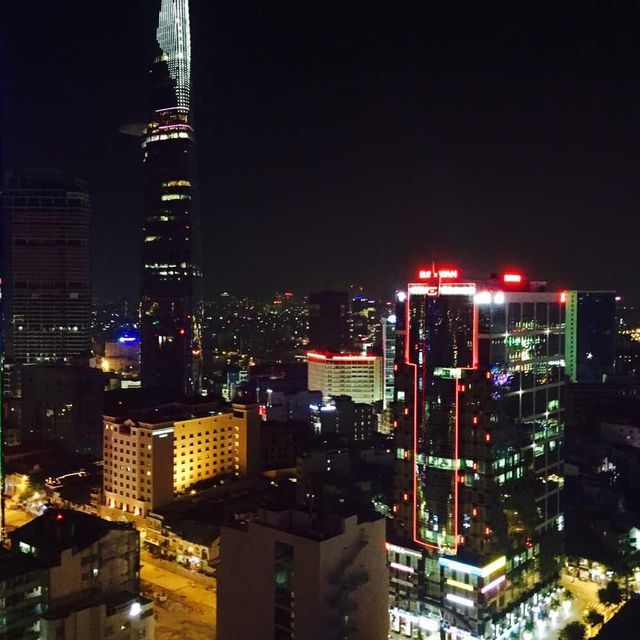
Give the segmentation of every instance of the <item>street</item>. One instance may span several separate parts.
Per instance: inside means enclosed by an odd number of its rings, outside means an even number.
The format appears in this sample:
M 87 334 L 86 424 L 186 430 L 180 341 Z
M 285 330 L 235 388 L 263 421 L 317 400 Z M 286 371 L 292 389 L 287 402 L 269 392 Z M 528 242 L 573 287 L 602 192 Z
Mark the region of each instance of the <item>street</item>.
M 557 628 L 549 636 L 548 640 L 557 640 L 559 633 L 563 626 L 575 620 L 581 622 L 586 625 L 584 615 L 587 611 L 592 609 L 602 614 L 605 618 L 605 622 L 616 614 L 620 607 L 605 607 L 599 601 L 597 591 L 602 585 L 589 581 L 583 581 L 568 575 L 563 571 L 561 575 L 561 585 L 574 594 L 576 599 L 571 602 L 571 608 L 569 614 Z M 587 627 L 587 637 L 591 637 L 595 636 L 601 627 L 594 629 Z
M 5 511 L 5 523 L 7 532 L 10 532 L 17 528 L 26 524 L 36 517 L 36 516 L 21 509 L 16 509 L 7 504 Z
M 154 599 L 156 629 L 155 634 L 156 640 L 172 640 L 178 636 L 183 640 L 211 640 L 215 639 L 216 603 L 215 580 L 195 574 L 193 578 L 177 573 L 166 568 L 167 563 L 153 559 L 148 553 L 142 552 L 141 557 L 141 577 L 144 595 Z

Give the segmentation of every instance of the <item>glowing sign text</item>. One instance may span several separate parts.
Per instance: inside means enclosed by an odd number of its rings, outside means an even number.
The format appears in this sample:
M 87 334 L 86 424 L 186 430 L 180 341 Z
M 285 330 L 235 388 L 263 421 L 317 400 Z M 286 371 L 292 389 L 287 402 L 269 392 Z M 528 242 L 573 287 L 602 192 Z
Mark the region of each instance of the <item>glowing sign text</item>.
M 522 275 L 520 274 L 510 273 L 506 273 L 504 274 L 503 275 L 503 282 L 508 283 L 521 283 L 522 281 Z

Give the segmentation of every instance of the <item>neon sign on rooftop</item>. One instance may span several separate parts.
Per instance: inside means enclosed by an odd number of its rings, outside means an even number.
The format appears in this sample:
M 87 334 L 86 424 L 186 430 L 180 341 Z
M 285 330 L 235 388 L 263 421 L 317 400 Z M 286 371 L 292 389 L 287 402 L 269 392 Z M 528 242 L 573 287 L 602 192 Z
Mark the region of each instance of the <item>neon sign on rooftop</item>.
M 435 267 L 431 269 L 423 269 L 419 270 L 418 275 L 419 279 L 423 280 L 438 279 L 457 279 L 459 276 L 459 270 L 451 268 L 439 269 L 437 270 Z

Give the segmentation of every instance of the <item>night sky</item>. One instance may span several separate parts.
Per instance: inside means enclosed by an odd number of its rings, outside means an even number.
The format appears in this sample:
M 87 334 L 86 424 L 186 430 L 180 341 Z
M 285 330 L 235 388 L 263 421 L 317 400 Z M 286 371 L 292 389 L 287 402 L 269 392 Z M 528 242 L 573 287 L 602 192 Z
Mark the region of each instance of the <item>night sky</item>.
M 358 283 L 377 295 L 389 295 L 421 262 L 444 261 L 476 274 L 515 265 L 562 286 L 612 288 L 640 301 L 639 215 L 640 67 L 637 5 L 618 3 L 482 2 L 191 0 L 194 106 L 200 170 L 206 293 L 228 292 L 264 296 L 270 291 L 290 289 L 303 294 L 321 287 Z M 141 207 L 141 154 L 137 140 L 119 133 L 119 125 L 145 119 L 146 84 L 160 0 L 1 0 L 4 167 L 62 168 L 88 180 L 94 211 L 94 290 L 98 297 L 137 296 Z

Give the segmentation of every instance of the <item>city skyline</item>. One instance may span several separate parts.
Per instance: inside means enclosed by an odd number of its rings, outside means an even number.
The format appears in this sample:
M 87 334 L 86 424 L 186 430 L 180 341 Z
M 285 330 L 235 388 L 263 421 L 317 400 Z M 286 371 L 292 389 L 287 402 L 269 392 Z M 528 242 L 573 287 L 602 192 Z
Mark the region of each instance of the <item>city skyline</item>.
M 193 71 L 198 87 L 193 97 L 199 135 L 199 158 L 203 185 L 204 237 L 218 243 L 205 259 L 205 293 L 226 290 L 255 295 L 276 288 L 304 292 L 351 280 L 379 295 L 400 285 L 420 263 L 466 254 L 473 271 L 484 272 L 495 253 L 529 272 L 545 273 L 562 288 L 616 288 L 634 300 L 640 293 L 631 275 L 636 266 L 633 250 L 637 196 L 631 166 L 639 132 L 631 106 L 638 100 L 632 79 L 637 58 L 624 16 L 586 7 L 576 22 L 569 8 L 557 7 L 552 21 L 545 11 L 498 12 L 496 4 L 459 15 L 443 4 L 394 10 L 355 4 L 343 10 L 305 2 L 297 7 L 217 4 L 194 1 L 194 42 L 203 45 L 194 54 Z M 151 3 L 132 6 L 117 33 L 95 18 L 100 8 L 73 2 L 47 6 L 30 2 L 7 6 L 2 24 L 17 24 L 30 10 L 28 36 L 18 28 L 5 33 L 5 114 L 15 125 L 5 132 L 5 167 L 48 166 L 54 150 L 59 168 L 88 180 L 95 211 L 94 255 L 95 293 L 110 298 L 137 292 L 135 211 L 140 208 L 138 155 L 117 127 L 144 114 L 143 72 L 154 42 Z M 47 95 L 52 117 L 61 125 L 53 129 L 33 116 L 39 91 Z M 114 253 L 124 278 L 113 278 L 110 270 Z M 395 234 L 385 230 L 395 220 L 403 220 Z M 324 238 L 307 251 L 306 237 Z M 616 25 L 615 38 L 605 28 L 607 21 Z M 606 247 L 615 247 L 618 257 L 614 263 Z M 53 47 L 54 36 L 65 46 Z M 401 228 L 414 230 L 407 239 Z
M 0 9 L 1 293 L 0 343 L 0 637 L 30 640 L 346 640 L 579 640 L 635 637 L 640 608 L 640 305 L 635 157 L 639 142 L 636 16 L 599 3 L 385 2 L 150 0 L 117 4 L 83 0 L 7 0 Z

